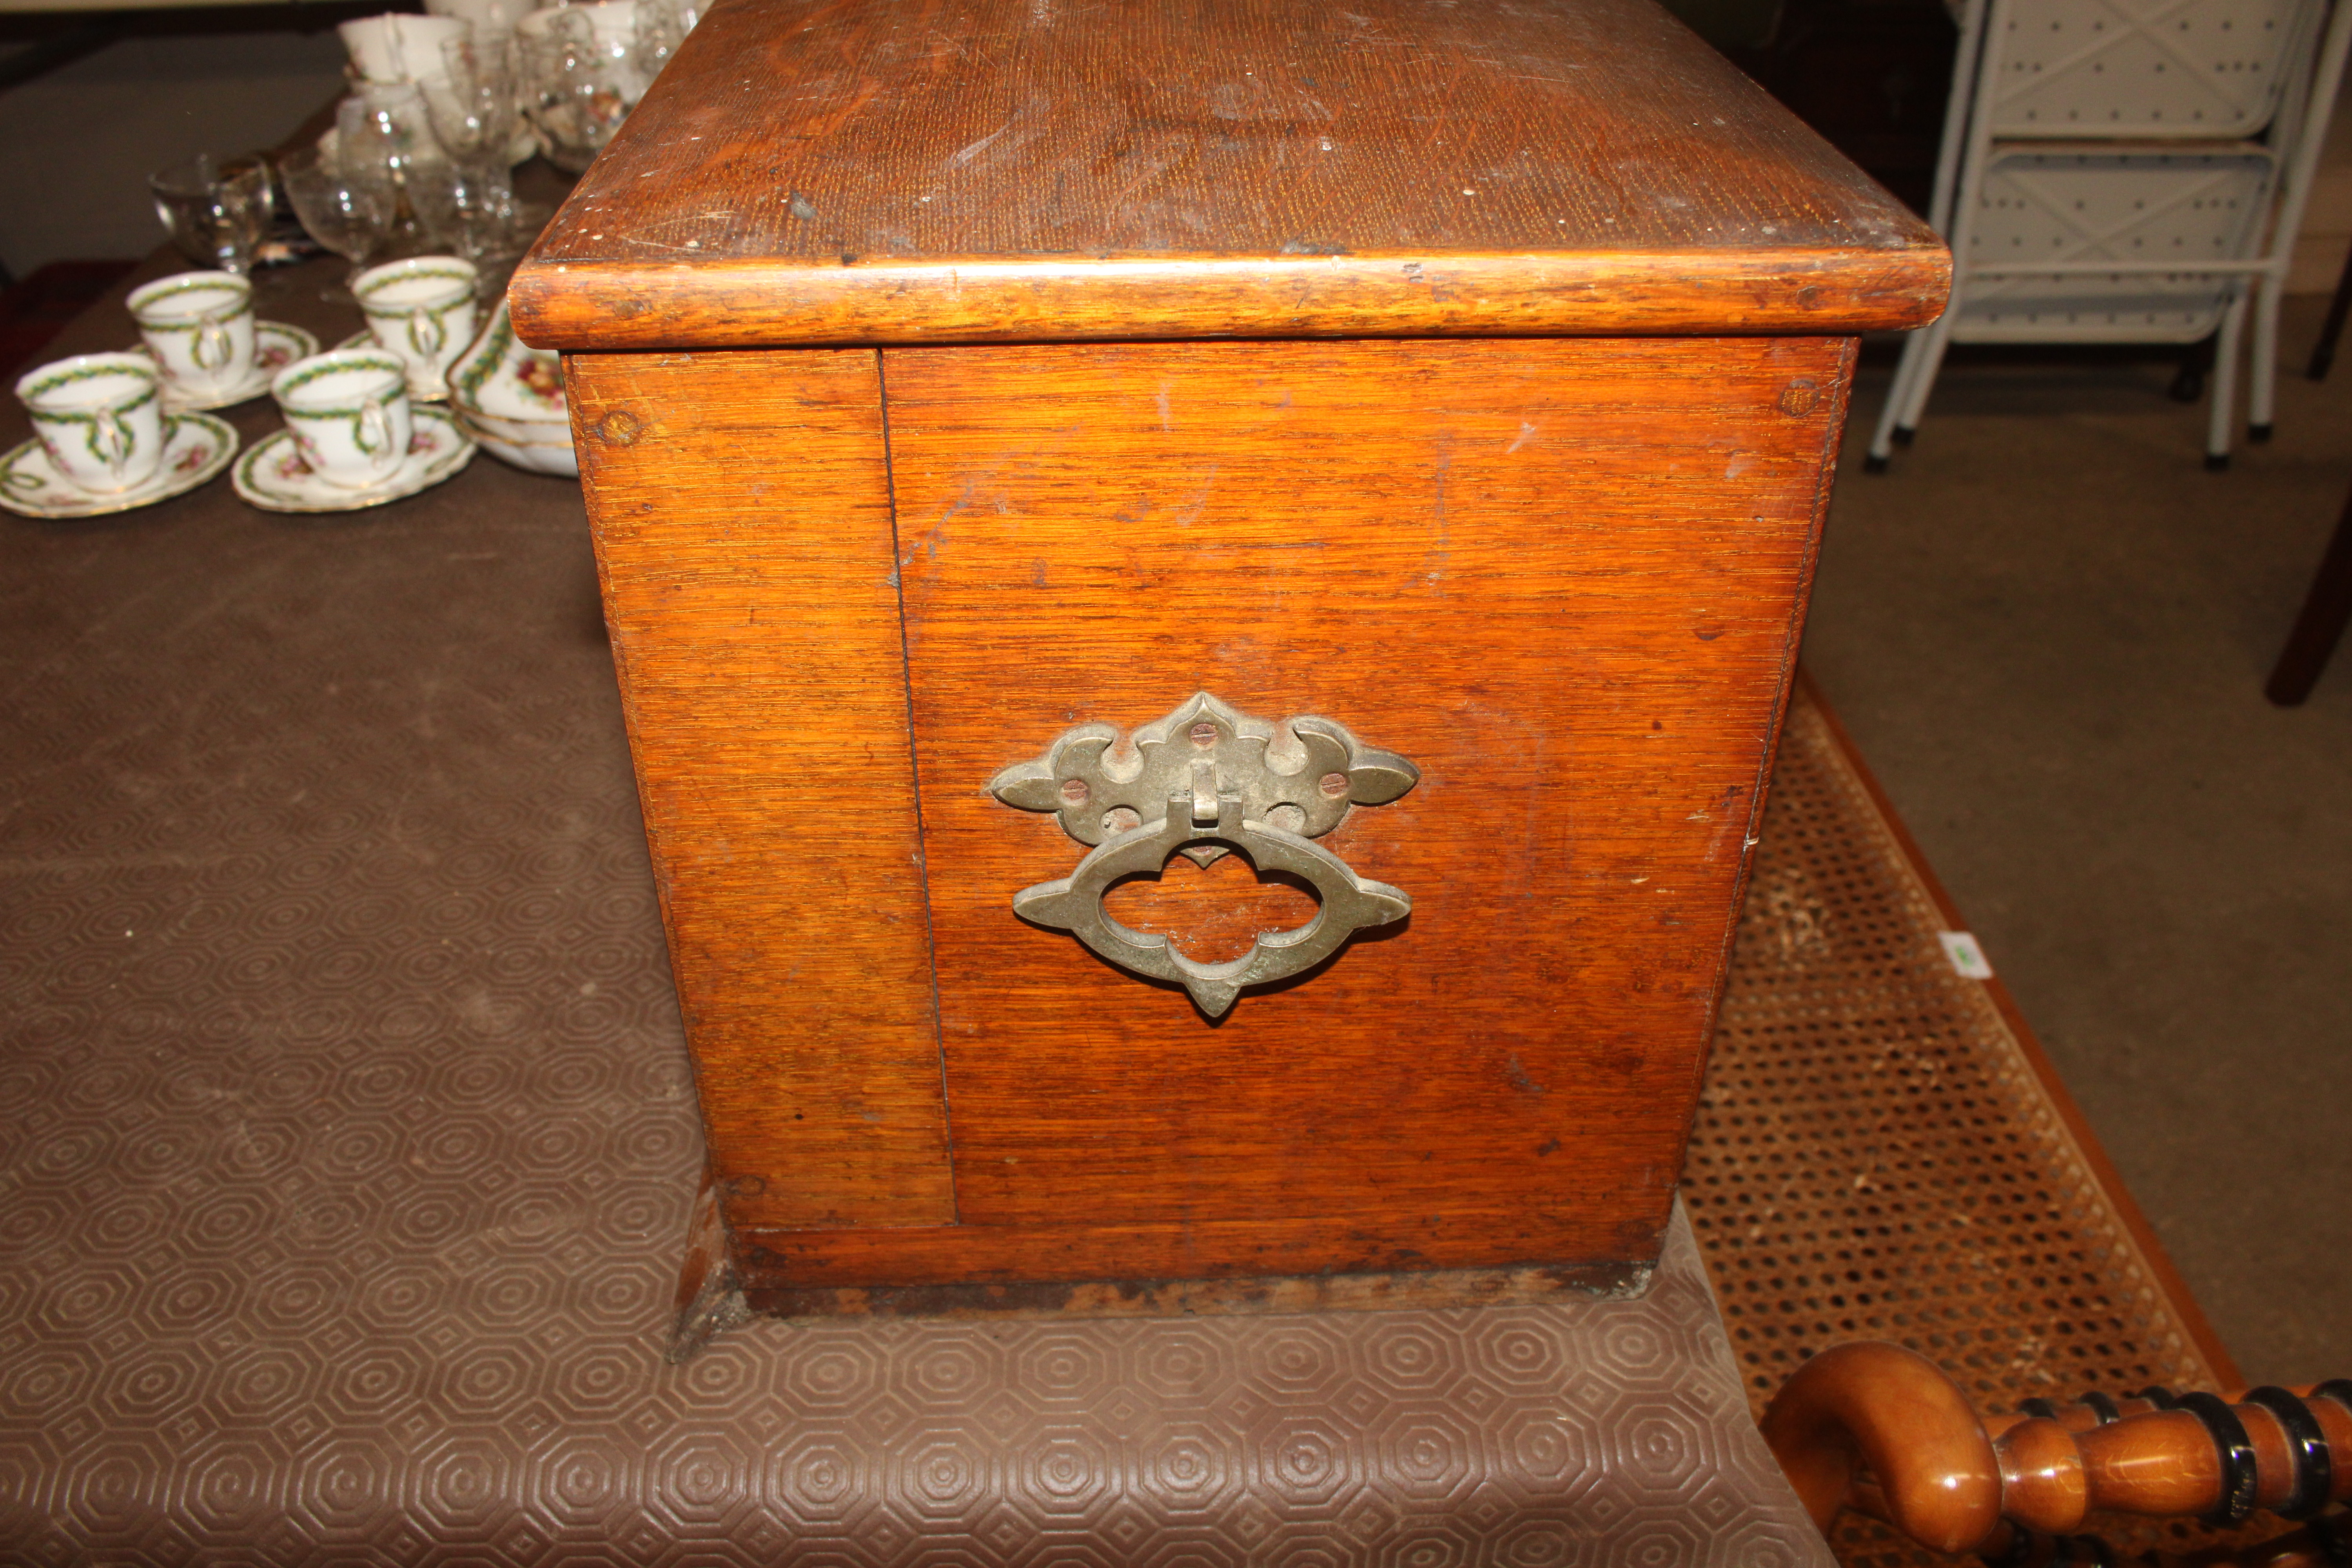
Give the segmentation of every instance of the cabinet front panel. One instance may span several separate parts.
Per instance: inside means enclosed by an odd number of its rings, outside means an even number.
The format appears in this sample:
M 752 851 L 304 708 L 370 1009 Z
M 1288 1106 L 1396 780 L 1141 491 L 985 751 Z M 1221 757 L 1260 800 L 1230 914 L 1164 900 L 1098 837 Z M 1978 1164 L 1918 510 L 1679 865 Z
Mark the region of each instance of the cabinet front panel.
M 567 374 L 613 643 L 713 1164 L 735 1223 L 800 1227 L 943 1225 L 955 1219 L 930 984 L 876 355 L 856 352 L 571 356 Z
M 1151 1234 L 1154 1264 L 1204 1275 L 1250 1270 L 1251 1222 L 1284 1237 L 1278 1271 L 1654 1257 L 1693 1104 L 1773 733 L 1786 689 L 1852 356 L 1845 341 L 1746 339 L 1087 345 L 885 351 L 882 356 L 959 1226 L 1103 1235 L 1104 1246 L 1063 1250 L 1032 1278 L 1125 1276 L 1111 1233 Z M 1318 713 L 1419 765 L 1419 784 L 1392 805 L 1359 808 L 1321 844 L 1414 900 L 1409 920 L 1360 936 L 1318 971 L 1255 991 L 1212 1023 L 1175 987 L 1139 979 L 1012 913 L 1014 892 L 1068 874 L 1084 851 L 1050 816 L 1006 807 L 983 786 L 1076 722 L 1142 725 L 1202 689 L 1266 721 Z M 1121 906 L 1176 925 L 1220 904 L 1226 935 L 1263 914 L 1294 924 L 1299 895 L 1180 861 Z

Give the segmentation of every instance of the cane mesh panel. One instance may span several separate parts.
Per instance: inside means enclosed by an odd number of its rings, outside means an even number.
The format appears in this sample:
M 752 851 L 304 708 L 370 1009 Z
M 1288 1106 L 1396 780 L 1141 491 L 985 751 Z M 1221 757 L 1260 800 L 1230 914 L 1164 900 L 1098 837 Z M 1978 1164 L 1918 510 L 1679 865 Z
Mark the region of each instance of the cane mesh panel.
M 1834 1342 L 1895 1340 L 1939 1363 L 1983 1413 L 2011 1412 L 2031 1396 L 2065 1402 L 2088 1388 L 2121 1394 L 2157 1383 L 2179 1390 L 2221 1386 L 1983 983 L 1958 975 L 1938 944 L 1941 914 L 1828 722 L 1803 696 L 1791 706 L 1682 1188 L 1757 1412 L 1803 1359 Z M 1832 1531 L 1832 1546 L 1848 1568 L 1950 1563 L 1849 1511 Z M 2180 1549 L 2221 1538 L 2198 1528 L 2100 1516 L 2085 1525 L 2117 1547 Z M 2287 1528 L 2264 1515 L 2248 1527 L 2254 1537 Z

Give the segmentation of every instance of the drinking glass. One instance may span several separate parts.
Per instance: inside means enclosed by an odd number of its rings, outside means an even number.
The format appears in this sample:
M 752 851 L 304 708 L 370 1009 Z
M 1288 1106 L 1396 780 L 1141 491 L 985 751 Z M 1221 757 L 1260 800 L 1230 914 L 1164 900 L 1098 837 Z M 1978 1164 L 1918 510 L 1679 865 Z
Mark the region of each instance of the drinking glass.
M 437 246 L 425 211 L 431 205 L 430 186 L 447 180 L 447 157 L 434 137 L 423 93 L 414 83 L 384 84 L 363 82 L 337 107 L 336 157 L 347 176 L 383 185 L 391 201 L 383 255 L 390 258 L 432 253 Z
M 412 168 L 405 190 L 425 228 L 444 252 L 460 257 L 486 271 L 504 272 L 497 264 L 502 258 L 510 265 L 524 247 L 515 242 L 510 218 L 513 205 L 510 188 L 501 167 L 456 159 L 439 164 Z
M 270 177 L 267 163 L 257 155 L 224 161 L 206 152 L 151 174 L 149 181 L 159 218 L 182 253 L 201 267 L 239 274 L 250 269 L 255 250 L 268 233 L 271 214 Z
M 311 146 L 283 156 L 279 167 L 282 184 L 299 219 L 314 240 L 351 264 L 342 290 L 326 290 L 325 298 L 352 303 L 347 283 L 378 258 L 385 248 L 392 211 L 390 186 L 381 179 L 350 176 L 340 160 L 322 146 Z
M 510 32 L 516 21 L 534 7 L 533 0 L 425 0 L 425 9 L 430 14 L 457 17 L 468 23 L 476 38 Z
M 550 162 L 563 172 L 580 174 L 610 140 L 641 91 L 643 78 L 634 58 L 634 29 L 623 39 L 616 26 L 607 26 L 601 33 L 586 13 L 615 14 L 611 5 L 551 8 L 528 16 L 517 29 L 526 111 L 540 133 Z
M 465 184 L 486 189 L 501 213 L 511 212 L 513 195 L 509 157 L 520 123 L 512 42 L 509 37 L 450 40 L 442 50 L 446 80 L 422 84 L 430 125 L 439 145 L 463 172 Z
M 509 35 L 448 40 L 441 48 L 445 79 L 423 84 L 429 121 L 440 146 L 455 158 L 503 156 L 516 134 L 519 114 L 513 38 Z
M 635 37 L 633 58 L 640 76 L 649 86 L 698 18 L 699 11 L 693 4 L 679 5 L 674 0 L 635 0 Z

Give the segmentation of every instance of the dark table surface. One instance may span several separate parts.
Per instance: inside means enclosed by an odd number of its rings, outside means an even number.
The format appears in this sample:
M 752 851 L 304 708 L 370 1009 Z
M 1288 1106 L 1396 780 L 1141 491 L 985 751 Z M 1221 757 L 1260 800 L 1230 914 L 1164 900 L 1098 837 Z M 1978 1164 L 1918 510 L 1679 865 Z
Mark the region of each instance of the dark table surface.
M 0 1563 L 824 1563 L 1663 1562 L 1793 1566 L 1828 1561 L 1759 1440 L 1685 1226 L 1646 1300 L 1433 1312 L 1080 1322 L 755 1321 L 678 1368 L 660 1359 L 701 1147 L 578 487 L 482 458 L 439 489 L 354 514 L 286 517 L 245 506 L 226 479 L 151 509 L 74 522 L 0 517 Z M 359 317 L 318 297 L 338 262 L 260 274 L 258 313 L 338 339 Z M 132 341 L 120 289 L 58 339 L 51 357 Z M 279 423 L 266 398 L 226 414 L 248 443 Z

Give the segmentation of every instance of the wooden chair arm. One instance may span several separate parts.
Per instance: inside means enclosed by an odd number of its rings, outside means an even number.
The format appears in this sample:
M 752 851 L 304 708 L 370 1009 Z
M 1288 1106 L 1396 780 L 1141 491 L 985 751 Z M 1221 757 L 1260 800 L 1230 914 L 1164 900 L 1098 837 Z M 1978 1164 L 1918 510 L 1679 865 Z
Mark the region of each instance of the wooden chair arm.
M 1982 1420 L 1935 1363 L 1898 1345 L 1860 1342 L 1833 1347 L 1805 1363 L 1776 1395 L 1761 1422 L 1766 1439 L 1815 1522 L 1825 1529 L 1843 1506 L 1864 1506 L 1930 1549 L 1952 1553 L 1983 1547 L 2006 1525 L 2053 1535 L 2071 1533 L 2094 1510 L 2154 1516 L 2200 1515 L 2215 1523 L 2236 1523 L 2260 1507 L 2297 1521 L 2352 1496 L 2352 1379 L 2302 1389 L 2258 1388 L 2222 1396 L 2149 1389 L 2116 1399 L 2092 1394 L 2067 1406 L 2032 1400 L 2021 1415 Z

